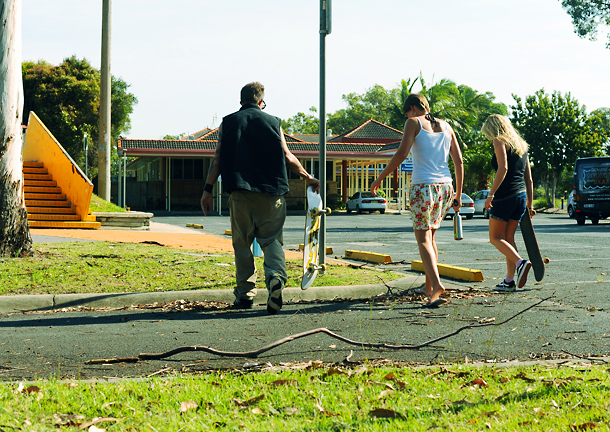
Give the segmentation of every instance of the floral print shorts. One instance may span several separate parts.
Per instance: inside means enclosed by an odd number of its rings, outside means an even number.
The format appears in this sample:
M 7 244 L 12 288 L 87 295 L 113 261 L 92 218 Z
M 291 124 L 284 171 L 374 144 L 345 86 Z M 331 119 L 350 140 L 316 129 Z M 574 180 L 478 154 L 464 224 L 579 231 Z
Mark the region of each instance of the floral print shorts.
M 435 229 L 440 228 L 441 222 L 446 215 L 452 204 L 454 196 L 452 183 L 438 183 L 436 184 L 412 184 L 409 189 L 410 207 L 413 214 L 413 223 L 414 229 L 422 230 Z

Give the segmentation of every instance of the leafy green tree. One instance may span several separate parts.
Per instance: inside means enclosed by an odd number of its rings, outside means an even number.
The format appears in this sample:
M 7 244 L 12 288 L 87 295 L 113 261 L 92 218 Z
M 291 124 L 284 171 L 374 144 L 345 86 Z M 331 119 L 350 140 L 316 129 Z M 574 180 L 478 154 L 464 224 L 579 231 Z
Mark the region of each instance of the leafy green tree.
M 26 122 L 30 111 L 34 111 L 75 161 L 80 165 L 84 165 L 83 135 L 87 134 L 89 138 L 89 150 L 88 159 L 92 167 L 89 171 L 91 177 L 95 177 L 97 162 L 97 149 L 100 95 L 100 73 L 85 59 L 79 59 L 73 56 L 65 59 L 59 66 L 54 66 L 42 60 L 22 63 L 22 72 L 24 88 L 24 122 Z M 119 78 L 112 77 L 111 100 L 111 131 L 114 148 L 120 135 L 130 130 L 130 116 L 137 101 L 136 97 L 128 91 L 129 85 Z M 112 158 L 117 159 L 117 154 L 113 151 Z
M 387 90 L 380 85 L 375 85 L 362 94 L 352 93 L 341 96 L 347 105 L 347 108 L 338 110 L 334 113 L 328 115 L 327 126 L 336 134 L 342 134 L 358 126 L 372 118 L 382 123 L 401 130 L 404 124 L 404 115 L 400 124 L 396 124 L 396 120 L 393 115 L 393 109 L 400 101 L 401 91 L 398 89 Z
M 602 155 L 606 156 L 610 155 L 610 108 L 603 107 L 595 110 L 590 114 L 595 115 L 599 115 L 600 117 L 601 123 L 609 138 L 604 144 L 602 148 Z
M 295 134 L 319 134 L 319 119 L 317 113 L 317 109 L 314 107 L 310 107 L 308 115 L 300 111 L 294 116 L 282 121 L 281 123 L 283 131 L 287 133 L 290 129 Z
M 184 133 L 180 133 L 182 134 L 174 135 L 168 135 L 170 134 L 165 135 L 162 139 L 167 140 L 179 140 L 183 138 L 183 137 L 187 135 Z
M 516 105 L 511 106 L 513 122 L 530 146 L 529 154 L 533 169 L 534 177 L 540 179 L 544 184 L 547 202 L 554 207 L 557 183 L 564 169 L 573 165 L 577 158 L 601 154 L 602 145 L 608 140 L 608 132 L 603 128 L 602 117 L 597 114 L 587 115 L 585 107 L 580 105 L 569 93 L 564 95 L 556 91 L 550 96 L 542 89 L 533 95 L 527 96 L 525 101 L 513 94 Z
M 596 40 L 599 26 L 610 26 L 610 2 L 607 0 L 562 0 L 562 6 L 572 18 L 575 32 L 579 37 L 583 38 L 588 36 L 590 40 Z M 608 34 L 608 41 L 605 47 L 610 49 L 610 34 Z

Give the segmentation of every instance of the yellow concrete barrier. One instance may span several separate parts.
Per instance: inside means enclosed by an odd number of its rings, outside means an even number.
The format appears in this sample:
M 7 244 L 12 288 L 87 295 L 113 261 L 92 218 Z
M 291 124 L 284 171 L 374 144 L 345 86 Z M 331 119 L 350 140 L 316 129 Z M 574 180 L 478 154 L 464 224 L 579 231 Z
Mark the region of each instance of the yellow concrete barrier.
M 388 263 L 392 262 L 391 256 L 389 255 L 370 252 L 365 251 L 345 250 L 345 257 L 352 259 L 372 262 L 379 263 Z
M 439 263 L 437 266 L 438 267 L 439 275 L 465 281 L 476 282 L 480 282 L 484 280 L 481 270 L 458 267 Z M 413 260 L 411 263 L 411 270 L 425 272 L 424 266 L 422 260 Z
M 186 226 L 186 227 L 190 227 L 200 229 L 204 229 L 204 226 L 200 224 L 187 223 Z

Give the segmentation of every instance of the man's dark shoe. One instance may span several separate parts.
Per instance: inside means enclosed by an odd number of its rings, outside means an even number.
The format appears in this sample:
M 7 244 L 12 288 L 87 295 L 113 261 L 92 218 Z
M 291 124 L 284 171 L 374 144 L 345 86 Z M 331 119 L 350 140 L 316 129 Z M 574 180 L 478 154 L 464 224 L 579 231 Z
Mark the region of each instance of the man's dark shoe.
M 234 304 L 228 308 L 232 309 L 252 309 L 253 307 L 253 300 L 249 299 L 238 298 L 232 303 Z
M 267 304 L 267 312 L 271 315 L 277 314 L 282 307 L 283 303 L 282 296 L 283 283 L 279 278 L 274 278 L 270 281 L 268 289 L 269 293 Z

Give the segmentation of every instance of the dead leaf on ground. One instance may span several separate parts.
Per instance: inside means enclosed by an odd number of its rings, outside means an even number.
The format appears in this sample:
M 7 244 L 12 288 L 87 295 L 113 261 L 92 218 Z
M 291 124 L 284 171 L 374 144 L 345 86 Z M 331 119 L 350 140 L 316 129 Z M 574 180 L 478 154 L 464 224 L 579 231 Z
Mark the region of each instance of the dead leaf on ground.
M 73 426 L 75 427 L 80 425 L 82 420 L 86 418 L 82 415 L 58 414 L 54 414 L 53 417 L 55 421 L 55 424 L 60 426 L 69 427 Z
M 369 416 L 376 418 L 395 418 L 404 419 L 405 417 L 400 413 L 390 409 L 381 408 L 377 408 L 369 412 Z
M 197 410 L 199 408 L 198 404 L 194 401 L 183 401 L 182 403 L 181 401 L 180 412 L 180 413 L 184 413 L 188 411 L 189 410 L 193 409 Z
M 320 400 L 317 398 L 315 398 L 315 406 L 319 412 L 328 416 L 336 416 L 336 414 L 334 414 L 325 410 L 321 404 Z
M 253 397 L 245 401 L 237 399 L 233 399 L 233 400 L 238 406 L 242 406 L 243 407 L 252 405 L 260 401 L 265 398 L 264 394 L 261 394 L 261 395 Z
M 494 401 L 496 401 L 496 402 L 501 400 L 508 396 L 509 396 L 510 392 L 505 392 L 505 393 L 495 398 Z
M 25 384 L 22 382 L 20 382 L 17 391 L 19 393 L 36 393 L 40 392 L 40 388 L 37 386 L 33 386 L 25 387 Z
M 254 414 L 261 415 L 263 414 L 261 409 L 257 407 L 256 407 L 251 410 L 251 412 Z
M 79 430 L 88 429 L 91 431 L 90 427 L 97 424 L 110 421 L 119 422 L 120 420 L 116 418 L 104 417 L 100 418 L 95 418 L 89 422 L 83 424 L 79 426 Z M 98 431 L 100 430 L 96 428 Z
M 536 380 L 525 375 L 526 374 L 522 372 L 516 375 L 515 374 L 515 378 L 521 379 L 529 383 L 537 382 L 536 381 Z
M 337 368 L 329 368 L 328 371 L 323 374 L 322 373 L 322 377 L 326 377 L 339 374 L 340 375 L 344 375 L 349 376 L 349 374 Z
M 381 392 L 377 398 L 379 400 L 383 399 L 389 396 L 392 396 L 395 392 L 392 390 L 385 390 Z
M 489 387 L 489 385 L 485 380 L 481 379 L 475 379 L 471 381 L 461 386 L 461 387 L 470 386 L 470 385 L 474 386 L 485 387 Z

